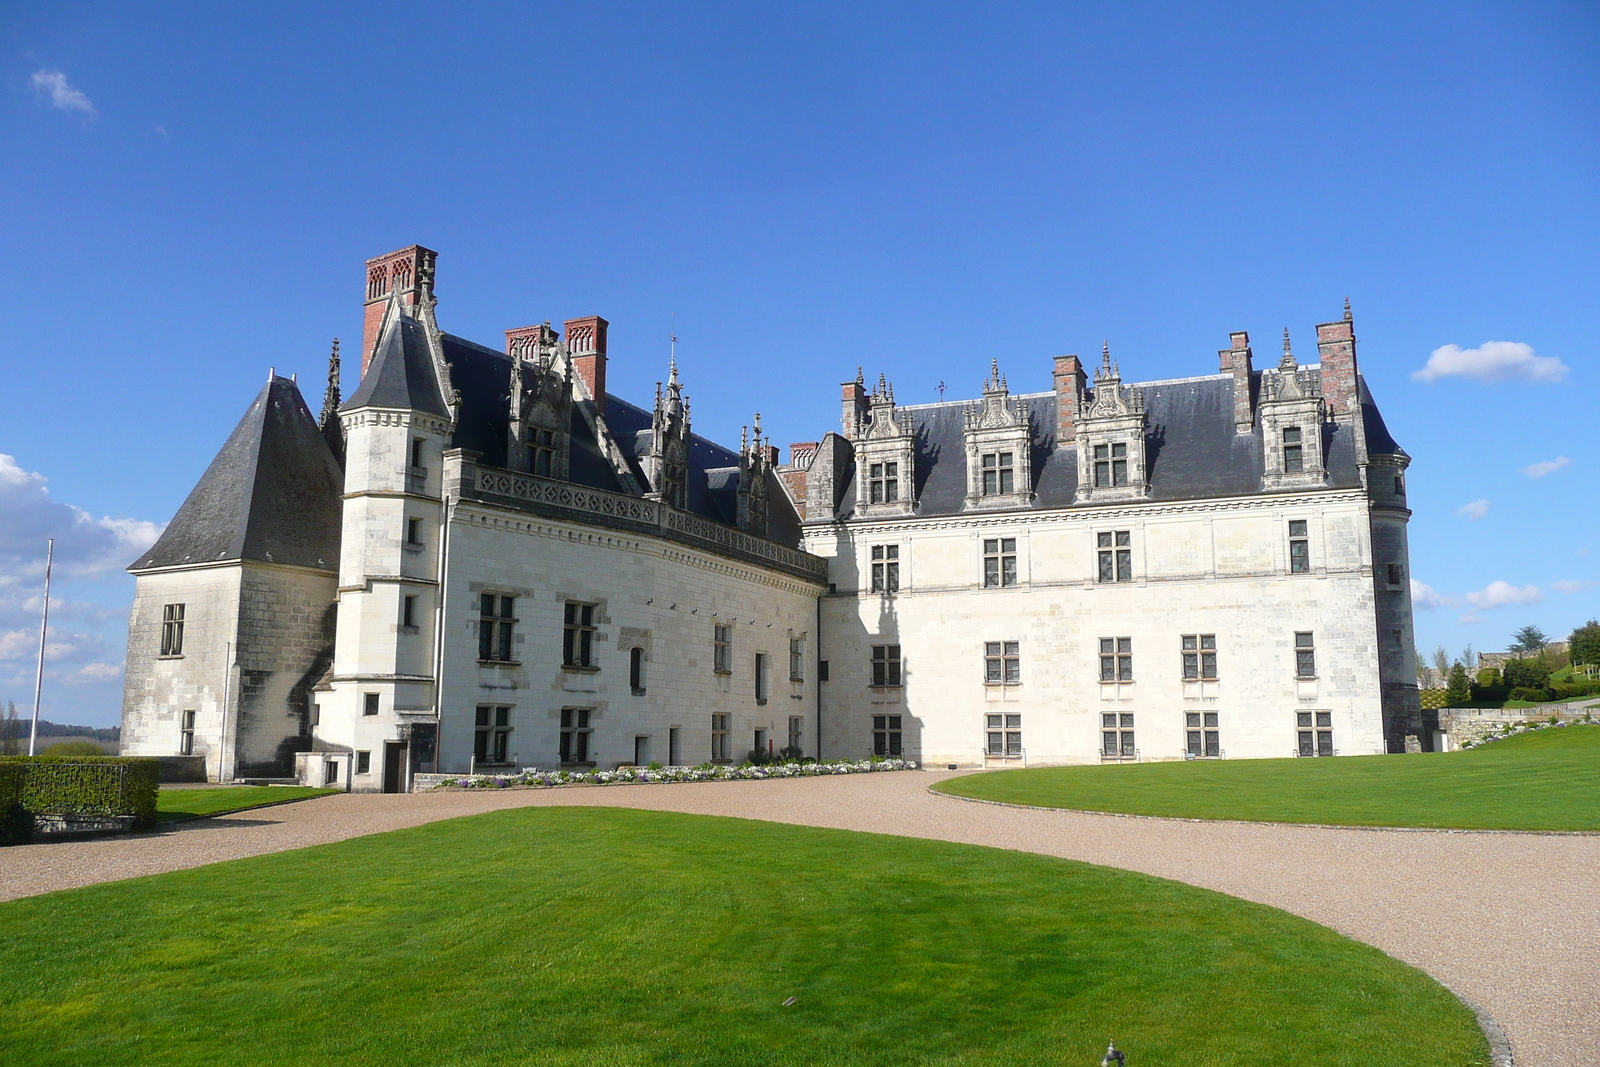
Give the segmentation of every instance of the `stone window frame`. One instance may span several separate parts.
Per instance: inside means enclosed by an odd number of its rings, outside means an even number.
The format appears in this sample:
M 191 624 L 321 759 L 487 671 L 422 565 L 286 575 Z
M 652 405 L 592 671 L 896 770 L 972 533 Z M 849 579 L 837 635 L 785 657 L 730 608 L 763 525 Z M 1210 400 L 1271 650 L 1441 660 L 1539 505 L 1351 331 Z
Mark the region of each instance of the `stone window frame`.
M 1022 685 L 1020 673 L 1020 640 L 1003 640 L 997 641 L 985 641 L 983 648 L 984 672 L 984 684 L 988 687 L 1013 687 Z
M 534 424 L 528 426 L 525 432 L 525 448 L 527 455 L 528 472 L 538 477 L 561 478 L 561 458 L 563 451 L 560 430 Z
M 595 653 L 595 646 L 602 605 L 597 602 L 567 599 L 563 604 L 563 625 L 562 668 L 567 671 L 596 672 L 600 670 Z
M 720 675 L 732 676 L 732 634 L 733 628 L 731 624 L 713 623 L 713 673 Z
M 1390 562 L 1386 564 L 1385 571 L 1386 584 L 1392 589 L 1403 588 L 1405 576 L 1404 571 L 1404 565 L 1398 562 Z
M 645 650 L 642 646 L 635 645 L 630 649 L 629 676 L 630 688 L 632 695 L 644 695 L 646 691 L 644 665 L 647 660 Z
M 1000 535 L 993 537 L 981 537 L 979 541 L 981 568 L 980 572 L 982 588 L 989 589 L 1016 588 L 1022 584 L 1018 548 L 1019 538 L 1015 536 L 1008 537 Z
M 1331 710 L 1308 709 L 1297 711 L 1295 724 L 1297 736 L 1296 756 L 1301 757 L 1313 757 L 1336 756 Z
M 1134 581 L 1132 534 L 1130 530 L 1095 530 L 1096 573 L 1096 584 L 1116 584 Z
M 756 702 L 758 706 L 764 706 L 768 703 L 769 695 L 769 687 L 768 676 L 770 661 L 768 653 L 762 651 L 754 652 L 753 679 L 753 685 Z
M 979 495 L 985 497 L 1008 496 L 1016 494 L 1016 454 L 1014 450 L 997 451 L 980 453 L 980 474 Z
M 381 706 L 381 693 L 368 691 L 362 694 L 363 700 L 362 717 L 372 717 L 380 714 Z
M 1313 573 L 1309 548 L 1310 544 L 1310 524 L 1308 519 L 1288 519 L 1287 523 L 1288 537 L 1288 573 L 1293 574 L 1309 574 Z
M 1197 633 L 1180 635 L 1182 674 L 1183 681 L 1216 681 L 1218 677 L 1216 634 Z
M 869 588 L 872 593 L 891 594 L 900 592 L 900 546 L 897 542 L 871 545 L 869 549 Z
M 355 773 L 362 775 L 371 775 L 371 750 L 357 750 L 356 757 Z
M 903 715 L 898 713 L 884 712 L 871 715 L 872 755 L 888 758 L 899 758 L 903 756 Z
M 791 682 L 804 682 L 804 637 L 789 637 L 789 678 Z
M 516 615 L 516 595 L 486 590 L 479 593 L 478 600 L 478 663 L 515 665 L 518 661 L 515 652 L 515 630 L 518 619 Z
M 474 764 L 484 766 L 507 766 L 514 762 L 510 748 L 510 743 L 514 728 L 510 721 L 513 705 L 497 704 L 479 704 L 475 706 L 474 723 Z
M 561 707 L 559 721 L 558 761 L 563 765 L 572 766 L 592 766 L 596 761 L 593 749 L 594 708 L 578 705 Z
M 172 603 L 163 605 L 163 615 L 160 636 L 160 658 L 182 658 L 186 609 L 186 603 Z
M 893 689 L 904 688 L 904 663 L 901 644 L 871 645 L 870 674 L 870 686 L 876 689 Z
M 1185 711 L 1185 758 L 1200 759 L 1216 759 L 1223 758 L 1220 743 L 1220 713 L 1216 711 Z
M 1103 684 L 1134 682 L 1133 667 L 1132 636 L 1127 636 L 1098 637 L 1097 643 L 1099 663 L 1099 681 Z
M 789 715 L 788 720 L 788 741 L 787 750 L 802 750 L 804 737 L 804 716 L 796 715 Z
M 1102 762 L 1109 761 L 1138 760 L 1136 734 L 1135 711 L 1101 712 L 1101 734 L 1100 757 Z
M 196 711 L 191 709 L 187 709 L 180 712 L 180 724 L 179 755 L 190 756 L 194 754 L 194 746 Z
M 732 762 L 731 751 L 732 715 L 728 712 L 713 712 L 711 716 L 710 747 L 710 762 L 723 764 Z
M 899 490 L 900 480 L 898 459 L 881 459 L 867 463 L 867 504 L 871 506 L 875 505 L 896 504 L 900 502 Z
M 404 542 L 404 547 L 415 550 L 423 547 L 424 543 L 421 538 L 420 534 L 423 518 L 419 516 L 407 516 L 406 521 L 406 530 Z
M 1123 488 L 1130 484 L 1128 473 L 1128 441 L 1109 441 L 1092 445 L 1091 466 L 1093 489 Z
M 984 754 L 985 759 L 1019 760 L 1023 758 L 1022 714 L 1018 712 L 986 712 L 984 720 L 985 735 Z
M 401 612 L 400 627 L 403 632 L 415 633 L 420 631 L 418 604 L 420 600 L 420 594 L 401 594 Z
M 1298 680 L 1314 680 L 1317 676 L 1314 631 L 1294 631 L 1295 675 Z

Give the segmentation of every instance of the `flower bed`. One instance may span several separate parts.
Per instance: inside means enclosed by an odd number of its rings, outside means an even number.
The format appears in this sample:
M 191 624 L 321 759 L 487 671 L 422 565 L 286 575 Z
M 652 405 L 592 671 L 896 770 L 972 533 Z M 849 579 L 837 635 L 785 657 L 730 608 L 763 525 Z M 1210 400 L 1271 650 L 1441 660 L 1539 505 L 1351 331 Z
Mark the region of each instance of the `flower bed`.
M 1590 711 L 1586 711 L 1582 717 L 1564 720 L 1553 717 L 1542 720 L 1534 720 L 1515 724 L 1507 723 L 1493 729 L 1483 737 L 1462 744 L 1460 748 L 1465 749 L 1480 747 L 1485 744 L 1537 730 L 1574 725 L 1589 725 L 1600 724 L 1599 720 Z
M 826 762 L 727 765 L 705 765 L 694 767 L 626 767 L 612 770 L 572 771 L 545 771 L 527 770 L 511 775 L 444 775 L 431 788 L 491 789 L 517 787 L 548 787 L 578 784 L 606 785 L 778 779 L 919 769 L 916 762 L 894 759 Z

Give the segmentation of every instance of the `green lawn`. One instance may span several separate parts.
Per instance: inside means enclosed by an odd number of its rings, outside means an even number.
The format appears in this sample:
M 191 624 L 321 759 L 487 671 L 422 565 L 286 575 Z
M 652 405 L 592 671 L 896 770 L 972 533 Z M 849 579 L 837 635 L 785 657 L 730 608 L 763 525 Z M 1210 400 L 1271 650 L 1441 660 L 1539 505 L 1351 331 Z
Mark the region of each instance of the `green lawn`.
M 158 821 L 172 821 L 226 813 L 336 793 L 341 790 L 296 786 L 228 786 L 212 789 L 164 789 L 159 792 L 157 802 Z
M 967 776 L 944 781 L 935 788 L 950 795 L 1028 805 L 1170 817 L 1378 826 L 1576 831 L 1600 829 L 1600 726 L 1582 725 L 1536 731 L 1464 752 L 1305 759 L 1203 761 L 1028 769 Z
M 1135 1065 L 1171 1067 L 1361 1067 L 1380 1062 L 1432 1067 L 1487 1064 L 1487 1051 L 1468 1010 L 1423 973 L 1325 928 L 1266 907 L 1150 877 L 1011 851 L 740 820 L 599 808 L 520 808 L 295 851 L 0 904 L 0 1062 L 81 1064 L 600 1065 L 1083 1065 L 1096 1063 L 1113 1036 Z

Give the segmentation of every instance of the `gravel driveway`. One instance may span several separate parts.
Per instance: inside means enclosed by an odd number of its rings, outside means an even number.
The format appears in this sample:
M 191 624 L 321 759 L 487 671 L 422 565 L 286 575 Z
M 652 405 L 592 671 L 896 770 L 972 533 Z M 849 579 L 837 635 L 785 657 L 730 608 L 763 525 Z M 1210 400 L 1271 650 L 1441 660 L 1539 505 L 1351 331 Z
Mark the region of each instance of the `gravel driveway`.
M 184 824 L 147 835 L 0 849 L 0 900 L 323 843 L 491 810 L 532 805 L 601 805 L 731 816 L 970 843 L 1041 853 L 1148 873 L 1278 907 L 1341 931 L 1421 968 L 1489 1011 L 1509 1033 L 1520 1067 L 1596 1067 L 1600 1056 L 1600 836 L 1377 831 L 1131 818 L 1003 807 L 930 795 L 926 788 L 950 772 L 901 772 L 790 780 L 389 795 L 340 795 Z

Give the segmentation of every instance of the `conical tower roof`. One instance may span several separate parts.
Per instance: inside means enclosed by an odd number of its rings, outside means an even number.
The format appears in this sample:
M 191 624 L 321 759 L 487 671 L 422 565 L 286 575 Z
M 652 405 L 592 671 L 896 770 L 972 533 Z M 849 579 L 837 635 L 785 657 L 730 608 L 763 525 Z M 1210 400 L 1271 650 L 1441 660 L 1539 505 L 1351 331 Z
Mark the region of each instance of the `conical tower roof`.
M 365 407 L 408 409 L 447 418 L 451 418 L 443 385 L 440 381 L 423 324 L 403 311 L 396 300 L 391 300 L 373 356 L 357 389 L 341 410 L 350 411 Z
M 337 571 L 341 530 L 343 478 L 340 468 L 294 381 L 274 375 L 261 391 L 156 543 L 128 569 L 132 571 L 244 559 Z

